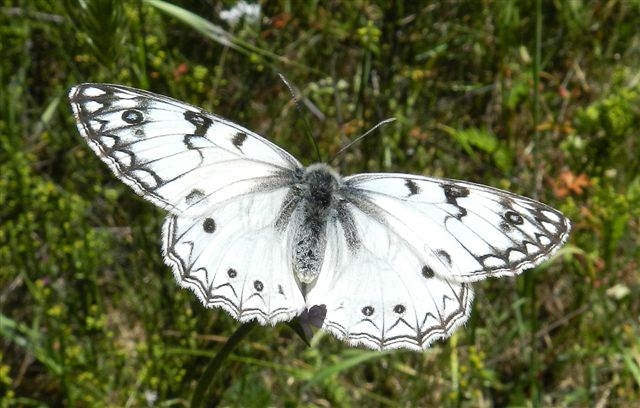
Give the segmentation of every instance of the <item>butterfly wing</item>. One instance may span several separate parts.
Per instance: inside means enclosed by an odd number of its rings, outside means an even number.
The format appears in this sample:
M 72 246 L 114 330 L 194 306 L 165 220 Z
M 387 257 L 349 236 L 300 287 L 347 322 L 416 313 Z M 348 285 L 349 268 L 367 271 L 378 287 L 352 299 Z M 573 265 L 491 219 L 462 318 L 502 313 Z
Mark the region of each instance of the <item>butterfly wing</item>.
M 361 344 L 377 350 L 404 348 L 420 351 L 426 349 L 434 340 L 448 338 L 453 331 L 467 320 L 470 314 L 473 297 L 473 290 L 468 284 L 442 279 L 428 272 L 418 255 L 399 237 L 382 224 L 374 221 L 366 214 L 352 207 L 350 228 L 357 232 L 359 242 L 356 249 L 349 251 L 342 225 L 332 222 L 328 227 L 328 253 L 332 254 L 326 261 L 315 285 L 309 290 L 307 305 L 323 307 L 327 312 L 321 327 L 337 337 L 353 345 Z
M 175 214 L 200 215 L 213 205 L 246 194 L 275 189 L 290 184 L 292 173 L 301 169 L 301 164 L 287 152 L 260 136 L 238 125 L 195 107 L 168 97 L 118 85 L 100 84 L 82 84 L 70 89 L 69 97 L 80 133 L 98 156 L 108 165 L 115 175 L 143 197 L 162 208 Z
M 469 283 L 491 276 L 515 275 L 548 259 L 568 238 L 570 222 L 557 210 L 533 200 L 500 190 L 472 183 L 399 174 L 363 174 L 345 178 L 341 194 L 343 202 L 337 221 L 330 223 L 328 229 L 329 255 L 315 286 L 309 290 L 308 305 L 323 305 L 327 309 L 322 328 L 351 343 L 364 345 L 376 349 L 407 348 L 417 350 L 426 349 L 433 340 L 447 337 L 469 318 L 473 294 Z
M 560 212 L 549 206 L 528 198 L 495 188 L 468 182 L 400 174 L 362 174 L 344 178 L 348 190 L 354 191 L 359 206 L 390 229 L 407 246 L 420 255 L 422 263 L 431 268 L 437 276 L 462 282 L 478 281 L 487 277 L 512 276 L 538 265 L 551 256 L 567 241 L 570 230 L 570 221 Z
M 258 193 L 213 206 L 205 216 L 195 218 L 173 215 L 167 217 L 163 229 L 163 251 L 167 264 L 171 266 L 176 280 L 181 286 L 192 290 L 206 307 L 220 307 L 242 322 L 256 320 L 263 325 L 290 320 L 305 310 L 305 301 L 290 269 L 282 233 L 274 228 L 279 208 L 286 195 L 286 188 L 274 191 Z
M 69 96 L 79 131 L 94 151 L 110 168 L 114 174 L 144 198 L 170 212 L 163 227 L 163 250 L 165 261 L 171 268 L 180 286 L 191 288 L 206 306 L 222 308 L 241 321 L 256 320 L 265 325 L 292 318 L 304 310 L 304 300 L 284 257 L 283 238 L 274 226 L 287 192 L 296 174 L 302 171 L 300 163 L 292 156 L 272 143 L 250 131 L 198 108 L 164 96 L 122 86 L 103 84 L 82 84 L 71 89 Z

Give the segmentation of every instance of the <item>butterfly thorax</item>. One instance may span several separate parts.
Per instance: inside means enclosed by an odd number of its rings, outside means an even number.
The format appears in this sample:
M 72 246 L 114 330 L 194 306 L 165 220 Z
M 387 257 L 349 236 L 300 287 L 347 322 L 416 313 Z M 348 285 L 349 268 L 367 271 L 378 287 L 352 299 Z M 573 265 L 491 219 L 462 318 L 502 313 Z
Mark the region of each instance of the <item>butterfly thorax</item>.
M 341 179 L 339 175 L 327 165 L 318 163 L 307 167 L 300 182 L 296 187 L 299 195 L 299 201 L 293 233 L 293 242 L 292 260 L 293 268 L 299 280 L 304 283 L 313 282 L 317 277 L 322 267 L 327 241 L 326 231 L 327 223 L 336 204 L 336 192 L 340 189 Z

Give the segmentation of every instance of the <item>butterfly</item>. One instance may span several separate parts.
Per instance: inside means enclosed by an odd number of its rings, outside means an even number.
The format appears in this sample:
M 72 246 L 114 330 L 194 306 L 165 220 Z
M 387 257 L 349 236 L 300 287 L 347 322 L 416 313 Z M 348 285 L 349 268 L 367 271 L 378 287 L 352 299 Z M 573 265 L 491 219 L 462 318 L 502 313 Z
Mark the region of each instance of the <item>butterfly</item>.
M 471 283 L 488 277 L 514 276 L 549 259 L 568 239 L 571 223 L 561 212 L 545 204 L 502 190 L 465 181 L 395 173 L 366 173 L 343 177 L 327 164 L 318 163 L 305 167 L 289 153 L 264 138 L 232 122 L 181 101 L 142 90 L 117 85 L 84 83 L 71 88 L 69 98 L 78 128 L 87 143 L 116 176 L 144 198 L 168 212 L 162 231 L 162 253 L 178 284 L 193 291 L 206 307 L 223 309 L 241 322 L 255 321 L 267 326 L 305 316 L 346 343 L 382 350 L 400 348 L 423 351 L 435 340 L 446 338 L 469 318 L 473 297 Z

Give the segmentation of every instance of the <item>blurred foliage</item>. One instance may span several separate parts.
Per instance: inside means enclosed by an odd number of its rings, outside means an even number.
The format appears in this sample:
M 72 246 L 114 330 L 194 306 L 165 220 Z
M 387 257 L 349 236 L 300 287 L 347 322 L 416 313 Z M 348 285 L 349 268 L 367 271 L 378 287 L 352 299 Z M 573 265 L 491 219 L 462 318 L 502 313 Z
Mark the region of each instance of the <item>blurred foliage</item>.
M 317 333 L 308 348 L 287 325 L 256 328 L 228 359 L 214 383 L 212 405 L 235 406 L 542 406 L 629 406 L 640 399 L 640 249 L 640 178 L 638 124 L 640 120 L 640 4 L 637 0 L 528 2 L 451 0 L 422 2 L 346 1 L 320 2 L 260 1 L 260 15 L 222 19 L 241 2 L 70 0 L 60 2 L 4 0 L 0 12 L 0 406 L 187 406 L 207 364 L 239 324 L 220 310 L 205 310 L 190 292 L 178 289 L 163 263 L 158 245 L 162 212 L 143 201 L 113 177 L 78 136 L 66 98 L 67 88 L 79 82 L 112 82 L 144 88 L 196 104 L 263 134 L 308 164 L 318 159 L 289 93 L 276 74 L 281 72 L 296 88 L 324 160 L 331 160 L 341 148 L 385 118 L 397 118 L 355 145 L 333 162 L 342 172 L 393 171 L 467 179 L 537 197 L 566 212 L 575 226 L 570 243 L 554 260 L 518 279 L 481 282 L 471 321 L 451 338 L 422 353 L 355 350 L 323 333 Z M 543 24 L 540 39 L 535 35 L 537 21 Z

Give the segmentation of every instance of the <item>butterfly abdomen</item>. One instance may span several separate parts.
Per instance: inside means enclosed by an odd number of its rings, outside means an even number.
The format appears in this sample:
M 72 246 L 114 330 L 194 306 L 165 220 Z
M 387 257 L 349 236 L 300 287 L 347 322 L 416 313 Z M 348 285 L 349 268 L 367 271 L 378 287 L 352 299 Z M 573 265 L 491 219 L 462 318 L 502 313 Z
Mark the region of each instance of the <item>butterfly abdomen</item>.
M 300 195 L 300 202 L 293 228 L 292 251 L 292 262 L 294 270 L 299 280 L 304 283 L 313 282 L 317 277 L 322 267 L 327 243 L 326 233 L 328 220 L 331 215 L 332 210 L 336 205 L 336 194 L 341 183 L 340 177 L 335 171 L 325 164 L 313 164 L 306 169 L 297 188 Z

